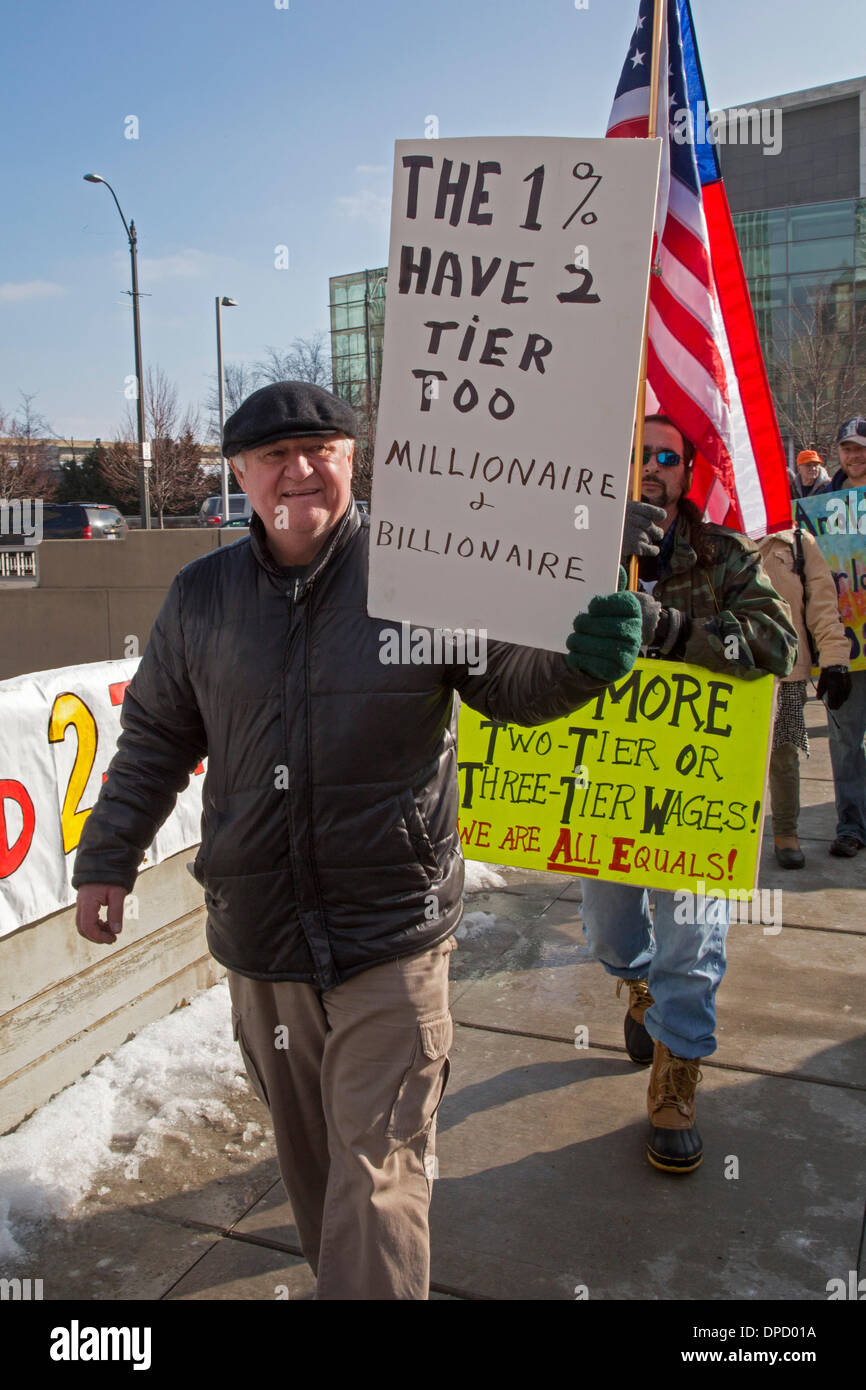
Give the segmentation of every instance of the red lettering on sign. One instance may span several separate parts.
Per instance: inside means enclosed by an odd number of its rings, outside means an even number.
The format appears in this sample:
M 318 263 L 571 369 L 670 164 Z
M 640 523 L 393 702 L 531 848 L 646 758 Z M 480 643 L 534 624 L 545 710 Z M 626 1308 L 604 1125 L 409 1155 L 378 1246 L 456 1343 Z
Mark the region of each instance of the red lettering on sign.
M 540 833 L 540 826 L 522 826 L 518 825 L 509 827 L 504 837 L 500 842 L 499 848 L 507 848 L 513 850 L 522 850 L 526 852 L 538 851 L 538 837 Z
M 546 866 L 549 871 L 574 874 L 585 877 L 597 877 L 599 872 L 598 866 L 600 862 L 594 855 L 596 836 L 591 835 L 585 863 L 581 858 L 581 842 L 584 832 L 579 832 L 575 835 L 573 853 L 571 846 L 570 833 L 568 827 L 562 827 L 560 831 L 555 845 L 550 855 Z
M 474 835 L 474 843 L 480 847 L 489 847 L 489 833 L 491 829 L 491 823 L 473 820 L 467 830 L 458 823 L 461 840 L 464 844 L 472 845 Z
M 613 837 L 613 855 L 608 867 L 610 871 L 628 872 L 631 866 L 627 856 L 627 848 L 633 846 L 635 842 L 633 839 L 626 839 L 622 837 Z
M 7 878 L 18 868 L 29 850 L 35 826 L 35 813 L 32 801 L 24 786 L 15 779 L 0 780 L 0 878 Z M 8 842 L 6 821 L 5 804 L 7 800 L 15 801 L 20 807 L 23 820 L 22 828 L 15 843 L 10 846 Z

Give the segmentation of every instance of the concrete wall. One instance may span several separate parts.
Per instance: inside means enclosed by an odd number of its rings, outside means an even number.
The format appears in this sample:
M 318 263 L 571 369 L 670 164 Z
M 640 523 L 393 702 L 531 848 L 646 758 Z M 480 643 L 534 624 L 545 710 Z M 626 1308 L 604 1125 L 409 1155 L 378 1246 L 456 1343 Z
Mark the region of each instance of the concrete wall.
M 859 101 L 855 96 L 800 110 L 781 108 L 781 149 L 777 155 L 765 155 L 760 144 L 717 145 L 727 195 L 732 212 L 778 207 L 793 204 L 809 204 L 858 197 L 860 180 Z M 769 103 L 759 102 L 742 106 L 765 107 Z
M 38 547 L 39 587 L 4 591 L 0 595 L 0 680 L 35 671 L 135 655 L 124 646 L 129 635 L 138 638 L 138 653 L 143 652 L 152 625 L 174 575 L 190 561 L 224 544 L 233 544 L 246 537 L 247 531 L 203 527 L 186 530 L 129 532 L 123 540 L 46 540 Z
M 195 858 L 196 847 L 191 847 L 141 874 L 136 883 L 139 920 L 125 920 L 119 946 L 94 945 L 77 934 L 74 905 L 0 939 L 0 1055 L 3 1059 L 0 1081 L 0 1134 L 8 1131 L 148 1023 L 169 1013 L 192 993 L 217 982 L 226 972 L 209 954 L 205 942 L 203 892 L 184 866 Z
M 0 1133 L 6 1132 L 148 1023 L 169 1013 L 193 992 L 216 982 L 225 972 L 206 951 L 203 891 L 184 867 L 195 858 L 197 847 L 193 846 L 141 874 L 136 884 L 139 918 L 126 920 L 118 947 L 90 944 L 76 933 L 74 905 L 0 939 Z M 245 531 L 198 528 L 190 530 L 128 534 L 122 541 L 47 540 L 39 547 L 40 587 L 0 593 L 0 678 L 73 664 L 123 657 L 125 638 L 136 635 L 141 652 L 173 576 L 190 560 L 245 537 Z
M 776 109 L 782 112 L 782 149 L 778 155 L 764 155 L 759 145 L 721 145 L 717 146 L 731 211 L 736 212 L 861 197 L 866 197 L 866 77 L 862 76 L 793 92 L 737 103 L 739 109 L 754 107 Z

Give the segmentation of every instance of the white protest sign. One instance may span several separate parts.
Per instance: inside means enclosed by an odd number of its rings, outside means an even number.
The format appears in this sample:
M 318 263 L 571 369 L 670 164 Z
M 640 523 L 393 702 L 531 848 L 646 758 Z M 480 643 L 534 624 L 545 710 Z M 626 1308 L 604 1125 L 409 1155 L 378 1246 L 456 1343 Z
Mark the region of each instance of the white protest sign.
M 0 750 L 0 937 L 70 905 L 75 899 L 71 876 L 84 824 L 97 799 L 120 733 L 120 715 L 125 690 L 139 665 L 138 657 L 41 671 L 0 682 L 0 724 L 5 734 Z M 146 869 L 200 841 L 202 767 L 200 763 L 143 857 L 139 870 Z
M 396 143 L 383 367 L 372 486 L 369 614 L 430 627 L 486 630 L 490 637 L 563 652 L 573 618 L 596 594 L 616 591 L 660 157 L 659 140 L 474 138 Z

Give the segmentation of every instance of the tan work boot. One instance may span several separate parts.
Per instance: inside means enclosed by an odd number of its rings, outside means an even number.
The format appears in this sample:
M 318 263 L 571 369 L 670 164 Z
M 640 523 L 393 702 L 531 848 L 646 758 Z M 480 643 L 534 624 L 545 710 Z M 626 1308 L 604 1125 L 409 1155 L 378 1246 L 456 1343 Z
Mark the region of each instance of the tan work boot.
M 654 1002 L 645 979 L 635 980 L 619 977 L 616 992 L 620 996 L 623 984 L 629 985 L 629 1005 L 624 1022 L 625 1045 L 631 1060 L 638 1065 L 648 1065 L 653 1059 L 654 1041 L 643 1022 L 645 1012 Z
M 697 1083 L 701 1078 L 698 1059 L 677 1058 L 661 1041 L 656 1041 L 647 1095 L 647 1103 L 651 1132 L 647 1147 L 647 1158 L 656 1168 L 677 1173 L 694 1171 L 702 1161 L 702 1142 L 695 1120 L 695 1096 Z

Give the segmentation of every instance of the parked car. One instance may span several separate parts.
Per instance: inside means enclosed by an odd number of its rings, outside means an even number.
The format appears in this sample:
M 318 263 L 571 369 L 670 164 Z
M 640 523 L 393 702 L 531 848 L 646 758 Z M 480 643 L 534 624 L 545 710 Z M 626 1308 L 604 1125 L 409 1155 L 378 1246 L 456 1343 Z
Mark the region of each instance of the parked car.
M 252 510 L 248 496 L 244 493 L 230 493 L 229 498 L 229 517 L 226 523 L 223 514 L 223 500 L 221 494 L 209 497 L 202 503 L 198 516 L 198 524 L 204 526 L 238 525 L 248 525 L 252 515 Z
M 102 538 L 113 539 L 126 537 L 128 529 L 126 521 L 116 508 L 107 504 L 82 503 L 64 504 L 44 502 L 42 512 L 43 539 L 77 538 L 92 539 Z
M 358 511 L 362 514 L 369 514 L 369 502 L 362 499 L 355 498 Z

